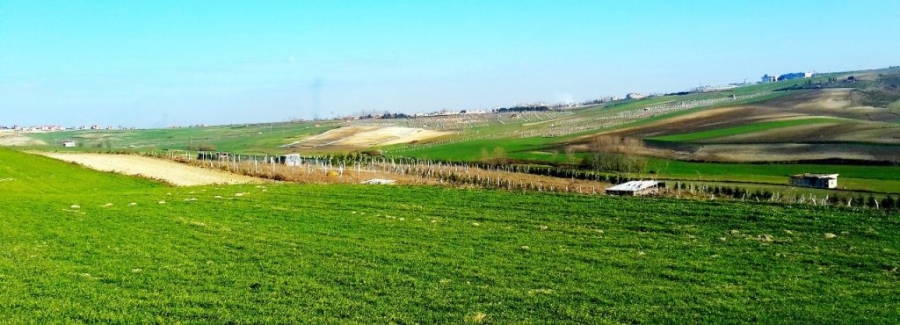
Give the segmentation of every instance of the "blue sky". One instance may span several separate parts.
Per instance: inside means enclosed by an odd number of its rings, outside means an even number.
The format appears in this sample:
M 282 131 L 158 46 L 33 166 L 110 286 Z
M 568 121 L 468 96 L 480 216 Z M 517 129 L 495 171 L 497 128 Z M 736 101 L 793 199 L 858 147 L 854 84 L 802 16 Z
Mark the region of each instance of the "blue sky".
M 505 106 L 523 102 L 585 100 L 635 91 L 644 93 L 679 91 L 702 84 L 715 84 L 758 79 L 762 74 L 801 71 L 839 71 L 900 65 L 900 25 L 896 24 L 900 1 L 525 1 L 302 1 L 101 1 L 20 1 L 0 0 L 0 124 L 118 125 L 144 127 L 277 121 L 295 118 L 329 117 L 362 112 L 425 112 L 445 108 L 454 110 Z

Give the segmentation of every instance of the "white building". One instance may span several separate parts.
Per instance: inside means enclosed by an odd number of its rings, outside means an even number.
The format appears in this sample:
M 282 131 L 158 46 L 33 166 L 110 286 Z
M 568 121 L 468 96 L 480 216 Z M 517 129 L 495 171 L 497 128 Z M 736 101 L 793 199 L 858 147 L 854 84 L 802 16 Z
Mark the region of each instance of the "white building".
M 837 181 L 839 174 L 817 174 L 808 173 L 804 174 L 791 175 L 790 180 L 792 186 L 804 187 L 821 188 L 830 189 L 837 188 Z
M 778 81 L 780 76 L 778 75 L 774 75 L 764 74 L 766 75 L 762 76 L 761 81 L 763 83 L 773 82 Z

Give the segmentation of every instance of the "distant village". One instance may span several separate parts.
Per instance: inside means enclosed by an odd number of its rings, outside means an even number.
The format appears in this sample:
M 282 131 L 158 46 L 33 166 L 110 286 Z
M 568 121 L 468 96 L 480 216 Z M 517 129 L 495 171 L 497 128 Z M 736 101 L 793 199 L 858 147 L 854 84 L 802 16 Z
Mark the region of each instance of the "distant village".
M 392 113 L 385 111 L 377 113 L 362 113 L 355 115 L 333 118 L 339 120 L 388 119 L 396 119 L 463 115 L 534 111 L 560 110 L 571 109 L 625 100 L 637 100 L 662 96 L 679 95 L 723 91 L 752 84 L 745 81 L 741 83 L 730 83 L 726 85 L 704 85 L 684 91 L 671 93 L 660 93 L 644 94 L 635 92 L 627 93 L 624 97 L 614 96 L 608 96 L 578 103 L 571 102 L 567 103 L 548 104 L 543 102 L 517 104 L 511 107 L 504 107 L 489 109 L 454 110 L 444 109 L 427 113 Z M 99 125 L 72 127 L 64 127 L 56 125 L 32 126 L 0 126 L 0 131 L 31 133 L 88 130 L 134 130 L 136 127 L 110 126 L 103 127 Z M 766 83 L 814 77 L 815 73 L 811 72 L 796 72 L 783 74 L 764 74 L 759 83 Z M 189 125 L 188 127 L 206 127 L 206 124 Z M 290 122 L 302 122 L 304 119 L 295 119 Z M 169 128 L 184 128 L 184 126 L 173 126 Z
M 8 131 L 28 133 L 35 133 L 54 132 L 67 131 L 90 130 L 133 130 L 137 128 L 133 127 L 126 127 L 120 126 L 116 127 L 110 126 L 102 127 L 99 125 L 72 127 L 65 127 L 57 125 L 29 126 L 21 126 L 17 125 L 9 126 L 4 126 L 0 125 L 0 130 L 4 131 Z
M 412 114 L 383 112 L 383 113 L 366 113 L 338 118 L 344 120 L 375 119 L 410 118 L 445 116 L 473 114 L 501 113 L 512 112 L 559 110 L 570 109 L 602 104 L 624 100 L 637 100 L 662 96 L 680 95 L 724 91 L 753 84 L 746 81 L 739 83 L 730 83 L 726 85 L 704 85 L 684 91 L 671 93 L 660 93 L 644 94 L 635 92 L 627 93 L 624 97 L 614 96 L 608 96 L 579 103 L 564 103 L 548 104 L 543 102 L 519 104 L 512 107 L 504 108 L 465 110 L 458 111 L 445 109 L 428 113 L 418 113 Z M 765 83 L 797 79 L 810 78 L 816 73 L 808 72 L 798 72 L 779 75 L 765 74 L 758 83 Z

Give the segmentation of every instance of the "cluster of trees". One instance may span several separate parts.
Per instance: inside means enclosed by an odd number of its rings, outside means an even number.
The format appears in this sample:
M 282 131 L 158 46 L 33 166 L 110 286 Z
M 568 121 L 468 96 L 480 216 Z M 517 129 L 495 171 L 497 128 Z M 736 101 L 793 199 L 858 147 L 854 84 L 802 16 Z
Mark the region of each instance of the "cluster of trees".
M 588 154 L 581 161 L 580 167 L 586 169 L 596 171 L 632 173 L 640 173 L 646 170 L 648 163 L 648 159 L 631 153 L 644 147 L 643 141 L 639 139 L 610 136 L 595 136 L 588 144 L 589 148 Z
M 551 108 L 545 105 L 538 106 L 519 106 L 504 108 L 495 109 L 494 112 L 502 113 L 511 112 L 515 112 L 538 111 L 549 111 Z
M 378 115 L 368 114 L 360 117 L 360 119 L 373 119 L 377 117 L 383 119 L 402 119 L 411 118 L 414 116 L 403 113 L 393 113 L 385 112 L 384 114 L 380 115 Z
M 193 143 L 188 146 L 188 150 L 197 151 L 215 151 L 216 149 L 215 145 L 208 143 L 203 143 L 193 144 Z

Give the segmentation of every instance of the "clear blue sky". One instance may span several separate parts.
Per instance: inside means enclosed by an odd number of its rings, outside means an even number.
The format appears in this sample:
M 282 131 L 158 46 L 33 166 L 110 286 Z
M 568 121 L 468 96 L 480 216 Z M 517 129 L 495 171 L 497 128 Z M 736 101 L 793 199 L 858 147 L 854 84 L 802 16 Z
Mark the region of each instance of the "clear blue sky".
M 900 1 L 621 1 L 529 1 L 525 0 L 429 1 L 204 1 L 0 0 L 0 124 L 58 124 L 66 126 L 92 124 L 152 127 L 205 123 L 209 124 L 278 121 L 294 118 L 328 117 L 365 111 L 420 112 L 447 109 L 489 108 L 533 101 L 578 101 L 632 92 L 675 92 L 702 84 L 715 84 L 758 79 L 762 74 L 802 71 L 839 71 L 900 65 Z

